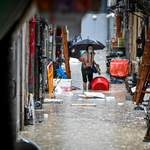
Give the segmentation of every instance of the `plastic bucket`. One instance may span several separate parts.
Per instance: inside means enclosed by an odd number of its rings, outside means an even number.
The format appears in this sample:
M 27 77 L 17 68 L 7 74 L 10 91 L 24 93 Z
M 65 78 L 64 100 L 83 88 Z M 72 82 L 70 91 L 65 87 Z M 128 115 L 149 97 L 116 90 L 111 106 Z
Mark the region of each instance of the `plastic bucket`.
M 103 77 L 96 77 L 91 81 L 90 86 L 91 84 L 91 89 L 94 90 L 109 90 L 109 83 L 107 79 Z

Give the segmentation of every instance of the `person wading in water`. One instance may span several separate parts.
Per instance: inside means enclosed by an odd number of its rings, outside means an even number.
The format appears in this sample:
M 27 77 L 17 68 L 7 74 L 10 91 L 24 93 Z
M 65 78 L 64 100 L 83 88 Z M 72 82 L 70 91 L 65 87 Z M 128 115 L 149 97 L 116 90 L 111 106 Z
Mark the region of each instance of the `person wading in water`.
M 88 45 L 87 47 L 87 51 L 83 53 L 79 59 L 80 62 L 82 62 L 81 70 L 82 72 L 83 82 L 83 86 L 84 90 L 86 90 L 87 84 L 87 77 L 89 82 L 88 86 L 88 89 L 91 89 L 90 84 L 91 80 L 92 82 L 93 76 L 93 63 L 97 66 L 99 67 L 99 63 L 98 65 L 94 60 L 95 52 L 93 51 L 93 47 L 92 45 Z

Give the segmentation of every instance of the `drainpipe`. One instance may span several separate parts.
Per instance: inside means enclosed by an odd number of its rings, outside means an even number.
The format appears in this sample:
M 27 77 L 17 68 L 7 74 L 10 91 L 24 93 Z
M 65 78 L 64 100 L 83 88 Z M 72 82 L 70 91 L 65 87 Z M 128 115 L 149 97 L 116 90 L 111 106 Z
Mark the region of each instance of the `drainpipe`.
M 35 41 L 35 17 L 34 15 L 30 21 L 30 49 L 29 64 L 29 93 L 32 93 L 33 95 L 34 91 L 34 55 Z
M 52 59 L 55 63 L 56 59 L 56 25 L 54 25 L 53 32 L 53 50 L 52 55 L 53 53 L 53 59 Z

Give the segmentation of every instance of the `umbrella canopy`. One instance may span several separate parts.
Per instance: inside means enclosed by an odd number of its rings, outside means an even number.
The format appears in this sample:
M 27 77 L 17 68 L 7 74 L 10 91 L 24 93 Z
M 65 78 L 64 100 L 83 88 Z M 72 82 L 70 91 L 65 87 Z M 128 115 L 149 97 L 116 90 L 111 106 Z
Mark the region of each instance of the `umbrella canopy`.
M 93 49 L 96 50 L 104 49 L 105 47 L 102 43 L 96 40 L 92 39 L 86 39 L 82 40 L 76 43 L 72 46 L 72 50 L 73 49 L 77 50 L 75 51 L 80 50 L 86 50 L 88 45 L 93 45 Z
M 68 43 L 69 57 L 77 58 L 78 57 L 75 55 L 79 55 L 75 53 L 71 50 L 73 50 L 72 47 L 74 44 L 82 40 L 81 36 L 75 36 L 73 39 L 67 42 Z
M 77 42 L 73 45 L 71 47 L 71 56 L 74 58 L 79 58 L 81 55 L 81 51 L 83 50 L 87 50 L 87 47 L 88 45 L 92 45 L 94 50 L 101 50 L 105 48 L 105 46 L 100 42 L 96 40 L 92 39 L 85 39 L 83 40 L 82 40 L 78 42 Z

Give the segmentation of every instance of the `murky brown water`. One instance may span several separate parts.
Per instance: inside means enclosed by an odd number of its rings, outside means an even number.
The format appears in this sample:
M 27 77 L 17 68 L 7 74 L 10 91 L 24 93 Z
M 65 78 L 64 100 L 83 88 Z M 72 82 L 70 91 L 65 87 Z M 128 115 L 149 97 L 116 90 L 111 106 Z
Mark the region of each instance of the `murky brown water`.
M 119 85 L 112 85 L 109 91 L 103 93 L 106 95 L 106 99 L 85 99 L 78 96 L 80 94 L 82 94 L 82 90 L 72 91 L 73 95 L 66 94 L 69 92 L 62 92 L 61 94 L 57 94 L 56 97 L 63 99 L 64 102 L 61 104 L 43 104 L 43 109 L 39 110 L 36 110 L 37 119 L 42 119 L 45 121 L 42 124 L 38 123 L 32 126 L 26 126 L 24 131 L 19 134 L 24 138 L 33 141 L 40 146 L 42 150 L 106 150 L 131 150 L 150 149 L 150 143 L 144 143 L 143 138 L 146 132 L 146 125 L 143 118 L 144 116 L 144 111 L 133 111 L 134 106 L 132 102 L 125 100 L 126 92 L 124 83 Z M 75 67 L 73 67 L 77 69 L 72 69 L 72 75 L 74 71 L 76 73 L 72 76 L 73 84 L 81 85 L 78 87 L 82 87 L 82 83 L 80 71 Z M 96 104 L 96 107 L 72 107 L 71 104 L 76 104 L 79 103 L 85 103 Z M 98 55 L 103 56 L 101 60 L 101 68 L 105 68 L 105 64 L 104 62 L 105 58 L 105 54 L 100 54 Z M 77 65 L 80 66 L 80 64 L 71 64 L 72 67 Z M 101 74 L 105 76 L 104 70 Z M 77 79 L 78 83 L 75 81 Z M 45 96 L 48 97 L 48 95 Z

